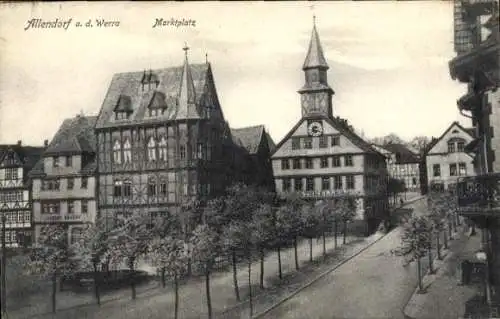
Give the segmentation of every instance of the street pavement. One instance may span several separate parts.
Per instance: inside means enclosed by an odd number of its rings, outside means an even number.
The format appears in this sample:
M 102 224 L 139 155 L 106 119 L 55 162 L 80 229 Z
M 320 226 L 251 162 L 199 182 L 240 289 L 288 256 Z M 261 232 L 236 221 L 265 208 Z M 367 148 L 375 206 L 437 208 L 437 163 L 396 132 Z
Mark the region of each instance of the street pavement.
M 358 319 L 369 318 L 387 318 L 404 319 L 403 308 L 411 297 L 417 284 L 416 262 L 405 266 L 402 257 L 395 256 L 390 252 L 399 247 L 400 243 L 401 228 L 398 227 L 376 243 L 314 284 L 306 288 L 290 299 L 260 318 L 313 318 L 317 319 L 326 318 Z M 426 200 L 419 200 L 407 206 L 414 209 L 414 215 L 427 214 Z M 426 257 L 422 259 L 423 271 L 427 271 Z

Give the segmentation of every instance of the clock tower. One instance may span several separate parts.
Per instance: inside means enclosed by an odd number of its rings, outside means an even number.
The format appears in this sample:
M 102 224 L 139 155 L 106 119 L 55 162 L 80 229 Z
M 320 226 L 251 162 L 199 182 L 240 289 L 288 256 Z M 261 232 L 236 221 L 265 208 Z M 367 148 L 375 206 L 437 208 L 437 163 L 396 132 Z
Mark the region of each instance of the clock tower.
M 301 96 L 302 117 L 309 117 L 326 116 L 333 119 L 332 108 L 332 96 L 334 92 L 328 84 L 327 77 L 327 71 L 329 67 L 326 61 L 316 28 L 315 17 L 313 23 L 313 28 L 308 50 L 307 55 L 302 68 L 305 75 L 305 85 L 298 91 Z

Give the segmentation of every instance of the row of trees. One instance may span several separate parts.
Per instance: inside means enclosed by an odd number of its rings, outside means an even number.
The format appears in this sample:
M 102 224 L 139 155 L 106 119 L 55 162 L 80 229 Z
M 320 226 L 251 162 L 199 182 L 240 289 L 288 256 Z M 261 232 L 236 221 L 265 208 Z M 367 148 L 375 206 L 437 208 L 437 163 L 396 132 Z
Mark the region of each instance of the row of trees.
M 442 192 L 444 193 L 430 193 L 428 196 L 428 214 L 421 216 L 413 216 L 406 221 L 403 225 L 403 230 L 401 239 L 402 244 L 397 253 L 406 257 L 407 264 L 416 260 L 417 266 L 419 290 L 423 291 L 422 280 L 422 274 L 421 259 L 427 255 L 428 259 L 430 273 L 434 273 L 432 250 L 435 248 L 438 261 L 442 259 L 442 248 L 447 249 L 449 239 L 452 239 L 452 234 L 460 224 L 460 220 L 457 211 L 457 200 L 454 194 Z
M 313 260 L 312 247 L 313 239 L 323 237 L 323 256 L 326 256 L 326 235 L 333 232 L 336 247 L 338 234 L 342 231 L 345 244 L 348 223 L 355 218 L 356 204 L 354 198 L 343 197 L 335 200 L 312 203 L 306 202 L 296 194 L 290 194 L 286 198 L 278 200 L 270 192 L 238 184 L 228 190 L 224 196 L 204 202 L 193 200 L 184 204 L 175 212 L 155 217 L 140 211 L 117 217 L 112 224 L 101 219 L 87 227 L 80 240 L 69 246 L 65 229 L 60 226 L 50 225 L 44 228 L 39 238 L 39 247 L 33 250 L 29 271 L 51 276 L 53 285 L 52 298 L 53 312 L 56 308 L 57 278 L 78 271 L 93 271 L 96 302 L 100 305 L 100 265 L 126 267 L 131 271 L 130 283 L 133 300 L 136 296 L 134 272 L 139 259 L 144 258 L 156 267 L 161 275 L 162 286 L 166 285 L 167 275 L 172 279 L 175 292 L 174 315 L 177 319 L 179 300 L 179 278 L 195 271 L 205 276 L 208 316 L 212 319 L 212 309 L 210 293 L 210 275 L 213 271 L 217 259 L 223 256 L 231 256 L 235 296 L 237 300 L 241 299 L 237 277 L 237 263 L 247 262 L 249 287 L 253 257 L 260 257 L 260 286 L 264 289 L 264 259 L 267 251 L 276 250 L 278 255 L 278 274 L 282 279 L 281 258 L 281 249 L 290 244 L 294 246 L 295 268 L 299 270 L 298 243 L 300 238 L 308 238 L 310 245 L 309 260 Z M 250 288 L 250 308 L 252 312 L 252 297 Z

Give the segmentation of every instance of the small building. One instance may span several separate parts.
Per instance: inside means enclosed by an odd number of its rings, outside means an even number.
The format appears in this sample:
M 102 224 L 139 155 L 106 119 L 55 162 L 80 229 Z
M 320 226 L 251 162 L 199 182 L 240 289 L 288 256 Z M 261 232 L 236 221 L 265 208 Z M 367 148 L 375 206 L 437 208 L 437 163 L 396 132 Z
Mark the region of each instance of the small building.
M 35 241 L 38 237 L 42 226 L 48 224 L 60 224 L 66 227 L 68 234 L 68 239 L 70 243 L 77 239 L 81 234 L 84 224 L 94 223 L 96 218 L 96 145 L 94 128 L 97 117 L 78 115 L 76 117 L 64 120 L 62 124 L 38 162 L 30 173 L 30 178 L 32 182 L 33 220 L 35 228 Z
M 6 230 L 5 233 L 6 247 L 15 248 L 25 246 L 29 246 L 32 242 L 33 234 L 33 230 L 30 183 L 28 178 L 28 174 L 40 157 L 45 147 L 24 146 L 20 140 L 17 144 L 6 144 L 0 145 L 0 216 L 5 216 L 6 220 L 5 225 Z M 0 222 L 0 235 L 2 231 L 2 227 Z
M 462 127 L 458 122 L 453 122 L 439 138 L 433 140 L 427 149 L 425 154 L 426 160 L 427 177 L 430 191 L 453 190 L 459 177 L 470 176 L 475 176 L 474 165 L 474 156 L 466 152 L 465 146 L 474 140 L 474 130 Z

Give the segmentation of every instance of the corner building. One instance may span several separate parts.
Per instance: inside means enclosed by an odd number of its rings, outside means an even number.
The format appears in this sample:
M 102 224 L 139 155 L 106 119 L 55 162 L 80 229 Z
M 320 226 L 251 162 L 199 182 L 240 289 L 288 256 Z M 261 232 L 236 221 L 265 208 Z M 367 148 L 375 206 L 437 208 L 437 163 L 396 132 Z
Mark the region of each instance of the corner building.
M 277 146 L 272 158 L 273 169 L 277 193 L 282 194 L 289 192 L 296 192 L 313 201 L 344 196 L 355 198 L 357 202 L 357 219 L 365 221 L 370 232 L 386 214 L 388 210 L 386 191 L 387 181 L 387 171 L 384 155 L 375 150 L 371 145 L 356 134 L 346 120 L 333 116 L 332 107 L 332 97 L 334 93 L 327 81 L 327 71 L 329 67 L 326 61 L 315 25 L 314 24 L 308 51 L 303 67 L 305 78 L 305 84 L 298 92 L 301 96 L 302 117 Z

